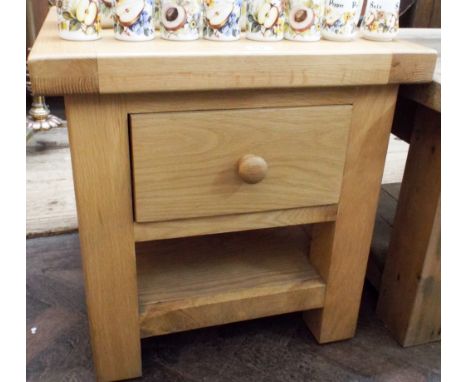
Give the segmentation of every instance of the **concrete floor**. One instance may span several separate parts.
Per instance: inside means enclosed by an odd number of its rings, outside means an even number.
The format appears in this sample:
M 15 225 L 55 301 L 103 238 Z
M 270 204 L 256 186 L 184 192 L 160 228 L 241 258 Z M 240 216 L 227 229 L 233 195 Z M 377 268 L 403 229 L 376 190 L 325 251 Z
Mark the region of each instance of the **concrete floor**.
M 366 285 L 356 337 L 352 340 L 326 345 L 317 344 L 302 321 L 301 315 L 297 313 L 151 338 L 142 341 L 143 367 L 144 376 L 140 381 L 227 381 L 232 382 L 265 381 L 334 381 L 440 381 L 440 342 L 404 349 L 395 342 L 375 315 L 376 293 L 371 286 Z M 27 239 L 27 381 L 94 381 L 89 341 L 79 250 L 78 233 Z

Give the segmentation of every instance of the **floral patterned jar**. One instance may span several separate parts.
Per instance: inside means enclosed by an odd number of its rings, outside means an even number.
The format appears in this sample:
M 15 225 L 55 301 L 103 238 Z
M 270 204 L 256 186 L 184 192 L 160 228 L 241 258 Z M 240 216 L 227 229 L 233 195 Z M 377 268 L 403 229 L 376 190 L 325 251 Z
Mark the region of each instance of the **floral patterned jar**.
M 323 11 L 324 0 L 288 0 L 286 4 L 285 38 L 289 40 L 298 41 L 316 41 L 320 40 L 321 34 L 321 27 Z
M 114 35 L 116 39 L 126 41 L 145 41 L 153 39 L 155 36 L 155 29 L 153 17 L 154 15 L 154 0 L 115 0 L 115 14 Z
M 114 7 L 114 0 L 99 0 L 99 10 L 101 18 L 101 22 L 102 28 L 112 28 L 114 25 L 113 9 Z
M 205 39 L 221 41 L 231 41 L 239 39 L 241 30 L 240 25 L 240 19 L 242 3 L 242 0 L 204 0 L 204 22 L 203 35 Z
M 97 0 L 59 0 L 56 2 L 57 10 L 57 16 L 59 35 L 62 39 L 71 40 L 84 41 L 95 40 L 100 38 L 101 27 L 99 9 L 99 5 Z
M 400 0 L 368 0 L 365 15 L 361 27 L 362 34 L 364 38 L 372 40 L 385 41 L 391 41 L 396 37 L 399 25 L 399 14 Z
M 201 37 L 203 28 L 202 5 L 202 0 L 161 0 L 160 29 L 162 38 L 170 40 L 195 40 Z
M 247 6 L 247 38 L 252 40 L 263 41 L 278 41 L 283 39 L 284 35 L 284 27 L 285 17 L 283 0 L 249 0 Z
M 361 0 L 326 0 L 325 5 L 323 22 L 322 27 L 322 35 L 325 39 L 340 41 L 350 41 L 356 38 L 357 32 L 357 24 L 359 20 L 361 10 L 363 1 Z

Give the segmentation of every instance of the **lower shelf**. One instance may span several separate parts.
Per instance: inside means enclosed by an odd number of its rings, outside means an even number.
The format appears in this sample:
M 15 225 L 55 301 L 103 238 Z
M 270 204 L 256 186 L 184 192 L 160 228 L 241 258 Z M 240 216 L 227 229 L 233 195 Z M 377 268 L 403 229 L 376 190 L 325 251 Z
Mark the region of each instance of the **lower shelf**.
M 137 256 L 141 338 L 278 314 L 323 307 L 325 284 L 308 260 L 309 238 L 304 229 L 298 226 L 272 229 L 157 241 L 137 244 Z

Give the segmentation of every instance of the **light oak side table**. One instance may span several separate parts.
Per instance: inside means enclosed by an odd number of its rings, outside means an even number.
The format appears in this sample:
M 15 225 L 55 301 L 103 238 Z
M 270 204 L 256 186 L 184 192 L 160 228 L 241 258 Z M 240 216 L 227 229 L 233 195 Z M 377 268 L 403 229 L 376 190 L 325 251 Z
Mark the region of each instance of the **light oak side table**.
M 29 65 L 34 93 L 65 96 L 79 223 L 80 240 L 92 347 L 98 380 L 115 380 L 141 376 L 140 338 L 294 311 L 304 311 L 305 321 L 320 344 L 354 336 L 385 156 L 399 83 L 430 82 L 437 54 L 432 50 L 409 42 L 378 43 L 360 40 L 352 43 L 323 42 L 312 44 L 251 42 L 244 39 L 233 43 L 155 41 L 131 44 L 115 41 L 109 31 L 100 42 L 74 43 L 58 39 L 53 9 L 30 54 Z M 312 224 L 312 240 L 299 225 Z

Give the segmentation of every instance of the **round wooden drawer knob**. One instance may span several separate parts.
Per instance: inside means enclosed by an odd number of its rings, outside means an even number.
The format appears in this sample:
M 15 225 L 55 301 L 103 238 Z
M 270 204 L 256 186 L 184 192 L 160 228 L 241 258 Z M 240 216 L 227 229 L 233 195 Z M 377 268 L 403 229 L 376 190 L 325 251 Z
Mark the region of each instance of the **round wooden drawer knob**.
M 238 163 L 238 173 L 241 178 L 247 183 L 252 184 L 258 183 L 264 179 L 267 173 L 268 168 L 268 164 L 262 157 L 255 155 L 251 154 L 247 154 L 240 159 Z

